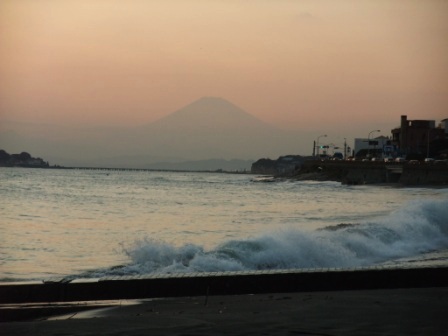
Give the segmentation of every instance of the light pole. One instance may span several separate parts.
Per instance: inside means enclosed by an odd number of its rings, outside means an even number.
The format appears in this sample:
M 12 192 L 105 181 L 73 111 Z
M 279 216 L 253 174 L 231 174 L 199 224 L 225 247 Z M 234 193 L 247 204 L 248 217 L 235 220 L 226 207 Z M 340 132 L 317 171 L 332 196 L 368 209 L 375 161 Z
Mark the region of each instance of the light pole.
M 379 130 L 374 130 L 370 132 L 369 131 L 368 138 L 368 154 L 370 158 L 370 135 L 375 132 L 382 132 Z
M 319 159 L 319 147 L 320 149 L 319 143 L 319 139 L 322 137 L 327 137 L 326 133 L 325 135 L 318 136 L 317 139 L 316 143 L 317 151 L 317 156 Z

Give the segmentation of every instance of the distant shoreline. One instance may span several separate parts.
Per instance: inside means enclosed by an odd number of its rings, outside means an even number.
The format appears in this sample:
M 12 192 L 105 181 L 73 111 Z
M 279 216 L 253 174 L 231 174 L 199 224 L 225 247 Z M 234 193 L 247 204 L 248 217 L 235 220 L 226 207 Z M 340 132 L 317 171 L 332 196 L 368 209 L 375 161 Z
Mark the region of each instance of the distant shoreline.
M 268 182 L 284 180 L 307 181 L 332 181 L 341 183 L 347 185 L 366 185 L 390 187 L 448 188 L 448 165 L 395 165 L 391 167 L 400 167 L 404 170 L 400 173 L 389 172 L 386 164 L 380 162 L 370 163 L 361 162 L 357 163 L 346 162 L 306 161 L 297 173 L 286 176 L 277 176 L 273 174 L 261 174 L 248 171 L 228 171 L 220 169 L 214 170 L 188 170 L 139 168 L 85 167 L 47 166 L 0 166 L 0 168 L 50 169 L 70 170 L 105 171 L 163 172 L 178 173 L 193 173 L 251 175 L 258 176 L 262 175 L 272 177 L 272 179 L 259 182 Z
M 75 170 L 87 170 L 110 171 L 137 171 L 160 172 L 173 172 L 188 173 L 186 172 L 195 173 L 214 173 L 231 174 L 254 175 L 259 175 L 253 173 L 250 171 L 229 171 L 220 169 L 216 170 L 186 170 L 166 169 L 144 168 L 122 168 L 100 167 L 82 167 L 60 166 L 6 166 L 1 166 L 0 164 L 0 168 L 8 168 L 45 169 Z

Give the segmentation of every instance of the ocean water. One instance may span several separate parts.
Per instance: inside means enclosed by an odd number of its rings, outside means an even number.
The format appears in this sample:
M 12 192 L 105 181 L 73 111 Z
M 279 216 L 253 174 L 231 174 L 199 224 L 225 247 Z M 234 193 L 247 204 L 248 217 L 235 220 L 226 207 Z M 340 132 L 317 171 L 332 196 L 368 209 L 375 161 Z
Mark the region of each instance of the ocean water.
M 0 168 L 0 282 L 38 280 L 59 277 L 78 278 L 175 272 L 197 272 L 340 267 L 344 268 L 383 265 L 398 267 L 438 265 L 448 265 L 448 188 L 398 188 L 383 186 L 347 186 L 334 182 L 290 181 L 286 180 L 268 183 L 254 175 L 210 173 Z

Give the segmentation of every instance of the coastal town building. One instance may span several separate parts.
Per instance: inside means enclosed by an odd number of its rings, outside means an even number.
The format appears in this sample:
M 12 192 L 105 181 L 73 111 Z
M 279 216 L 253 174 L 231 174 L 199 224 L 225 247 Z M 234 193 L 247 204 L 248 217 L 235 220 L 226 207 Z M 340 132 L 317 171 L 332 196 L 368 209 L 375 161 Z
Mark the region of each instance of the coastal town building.
M 446 143 L 448 140 L 448 118 L 443 120 L 438 124 L 433 120 L 408 120 L 405 114 L 401 118 L 400 126 L 391 130 L 391 137 L 381 136 L 373 138 L 358 138 L 354 139 L 354 149 L 353 154 L 355 157 L 370 158 L 387 158 L 406 157 L 409 155 L 423 158 L 432 155 L 440 155 L 440 149 L 446 148 Z
M 445 136 L 447 139 L 448 135 L 448 118 L 441 120 L 441 122 L 440 127 L 445 130 Z
M 400 155 L 417 154 L 428 155 L 431 142 L 439 139 L 442 140 L 446 138 L 447 134 L 447 119 L 445 119 L 436 127 L 436 120 L 408 120 L 406 115 L 402 115 L 400 126 L 392 130 L 392 145 L 396 146 L 400 151 Z
M 366 138 L 354 138 L 354 157 L 377 157 L 392 156 L 396 149 L 392 144 L 391 138 L 384 136 L 381 136 L 370 139 Z

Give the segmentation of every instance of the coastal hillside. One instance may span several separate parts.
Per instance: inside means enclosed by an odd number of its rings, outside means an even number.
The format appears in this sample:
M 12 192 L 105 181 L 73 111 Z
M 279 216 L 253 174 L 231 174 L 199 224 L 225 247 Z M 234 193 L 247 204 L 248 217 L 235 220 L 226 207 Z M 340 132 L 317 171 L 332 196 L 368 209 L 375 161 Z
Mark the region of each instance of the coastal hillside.
M 21 152 L 20 154 L 9 154 L 4 150 L 0 150 L 0 167 L 48 167 L 49 163 L 40 158 L 32 157 L 29 153 L 25 152 Z

